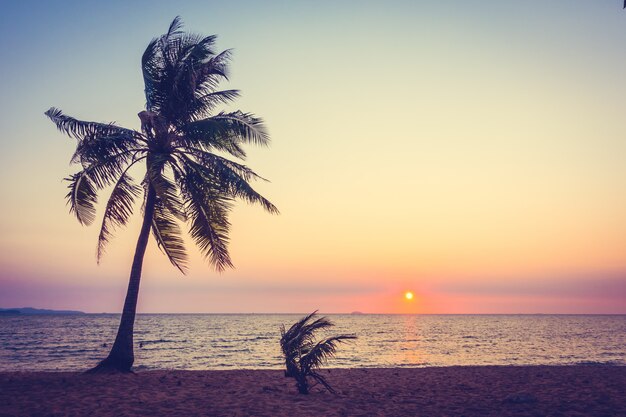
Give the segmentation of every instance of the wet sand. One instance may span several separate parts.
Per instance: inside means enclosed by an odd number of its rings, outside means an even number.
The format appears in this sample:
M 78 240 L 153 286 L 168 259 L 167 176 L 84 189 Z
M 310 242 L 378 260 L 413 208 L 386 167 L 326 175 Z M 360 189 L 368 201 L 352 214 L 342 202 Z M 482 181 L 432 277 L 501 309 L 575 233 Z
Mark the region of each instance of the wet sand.
M 77 373 L 46 373 L 40 372 L 0 373 L 0 416 L 40 416 L 44 417 L 77 416 L 314 416 L 463 416 L 467 417 L 502 416 L 572 416 L 626 417 L 626 367 L 608 366 L 533 366 L 519 367 L 497 366 L 406 369 L 335 369 L 323 371 L 339 394 L 333 395 L 317 387 L 307 396 L 298 394 L 292 381 L 277 370 L 192 371 L 149 371 L 125 375 L 88 375 Z

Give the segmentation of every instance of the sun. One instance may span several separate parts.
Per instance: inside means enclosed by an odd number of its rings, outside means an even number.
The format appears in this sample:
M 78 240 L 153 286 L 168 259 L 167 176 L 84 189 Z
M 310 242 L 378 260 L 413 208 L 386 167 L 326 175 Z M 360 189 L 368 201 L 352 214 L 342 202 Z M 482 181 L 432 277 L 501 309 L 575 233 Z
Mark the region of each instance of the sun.
M 413 300 L 414 296 L 414 294 L 412 292 L 408 291 L 404 294 L 405 299 L 411 301 L 409 300 Z

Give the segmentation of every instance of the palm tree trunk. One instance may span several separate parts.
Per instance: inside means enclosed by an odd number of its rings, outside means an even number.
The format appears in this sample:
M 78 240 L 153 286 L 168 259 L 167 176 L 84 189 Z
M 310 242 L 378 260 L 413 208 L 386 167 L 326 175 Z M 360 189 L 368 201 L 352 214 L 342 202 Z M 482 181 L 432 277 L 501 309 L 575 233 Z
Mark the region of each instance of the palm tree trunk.
M 309 386 L 308 382 L 307 377 L 304 373 L 297 373 L 294 377 L 296 380 L 296 386 L 300 394 L 309 394 Z
M 152 186 L 149 186 L 146 199 L 144 213 L 144 217 L 136 248 L 131 270 L 127 293 L 118 330 L 115 341 L 107 358 L 103 360 L 95 367 L 86 372 L 88 373 L 111 372 L 130 372 L 134 361 L 133 341 L 134 325 L 144 255 L 146 250 L 155 207 L 156 195 Z

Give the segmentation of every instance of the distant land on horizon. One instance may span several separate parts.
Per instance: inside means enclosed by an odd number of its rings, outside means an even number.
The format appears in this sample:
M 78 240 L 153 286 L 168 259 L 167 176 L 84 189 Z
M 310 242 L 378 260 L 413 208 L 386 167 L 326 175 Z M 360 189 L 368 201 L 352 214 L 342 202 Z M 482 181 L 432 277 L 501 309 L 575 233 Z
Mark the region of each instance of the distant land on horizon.
M 376 315 L 406 315 L 429 316 L 570 316 L 574 315 L 583 316 L 616 316 L 625 316 L 626 312 L 614 313 L 511 313 L 382 313 L 355 311 L 349 312 L 320 312 L 320 314 L 333 316 L 336 315 L 363 316 Z M 16 308 L 0 308 L 0 317 L 4 316 L 27 315 L 119 315 L 119 312 L 87 312 L 75 310 L 64 310 L 42 309 L 28 307 Z M 306 312 L 138 312 L 137 315 L 226 315 L 297 315 L 304 316 L 310 313 Z
M 86 314 L 85 312 L 73 310 L 62 310 L 40 309 L 29 307 L 24 307 L 20 308 L 0 308 L 0 315 L 77 315 Z

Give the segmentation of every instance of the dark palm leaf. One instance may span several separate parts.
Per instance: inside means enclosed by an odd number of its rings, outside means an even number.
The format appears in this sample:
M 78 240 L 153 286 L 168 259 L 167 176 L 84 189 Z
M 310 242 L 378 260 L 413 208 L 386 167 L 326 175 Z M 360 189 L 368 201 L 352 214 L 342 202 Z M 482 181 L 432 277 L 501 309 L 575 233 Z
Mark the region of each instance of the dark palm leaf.
M 211 50 L 199 57 L 195 57 L 190 63 L 186 63 L 186 77 L 183 82 L 183 86 L 187 87 L 186 93 L 190 99 L 189 104 L 196 104 L 193 98 L 210 97 L 210 94 L 216 93 L 220 81 L 228 79 L 228 67 L 231 56 L 231 51 L 227 50 L 215 56 Z M 190 114 L 192 118 L 196 119 L 210 115 L 205 111 L 195 111 L 189 107 Z M 227 93 L 223 95 L 227 98 L 231 94 Z M 209 107 L 203 110 L 210 110 Z
M 218 271 L 222 271 L 227 267 L 233 267 L 232 262 L 228 253 L 228 234 L 230 226 L 227 215 L 232 206 L 232 199 L 220 192 L 214 178 L 207 178 L 199 165 L 188 160 L 183 161 L 184 175 L 177 177 L 184 200 L 185 213 L 191 224 L 190 233 L 203 254 Z
M 83 121 L 64 115 L 61 110 L 53 107 L 44 113 L 54 122 L 58 129 L 66 134 L 79 140 L 83 140 L 86 136 L 95 135 L 109 136 L 130 137 L 135 137 L 139 132 L 117 126 L 112 123 L 107 124 L 94 122 Z
M 330 385 L 322 375 L 317 372 L 313 371 L 310 372 L 310 377 L 311 377 L 316 381 L 324 386 L 327 390 L 333 394 L 336 394 L 336 391 Z
M 349 340 L 356 339 L 356 336 L 352 335 L 341 335 L 328 338 L 318 342 L 305 354 L 300 359 L 301 369 L 310 370 L 321 367 L 329 358 L 334 357 L 339 343 Z
M 165 34 L 165 38 L 168 39 L 176 35 L 178 35 L 182 33 L 180 29 L 182 29 L 183 23 L 182 25 L 182 20 L 180 16 L 176 16 L 173 20 L 168 29 L 168 32 Z
M 211 61 L 215 56 L 215 51 L 211 48 L 215 42 L 216 36 L 211 36 L 203 37 L 193 34 L 187 34 L 186 36 L 178 38 L 175 47 L 170 49 L 175 52 L 176 58 L 176 72 L 173 85 L 174 91 L 179 94 L 178 98 L 187 98 L 202 90 L 204 81 L 202 74 L 214 72 Z M 229 54 L 227 51 L 222 54 Z
M 191 220 L 191 224 L 190 233 L 203 254 L 218 271 L 222 272 L 225 268 L 233 266 L 228 250 L 230 223 L 227 218 L 227 214 L 232 205 L 231 200 L 224 198 L 217 198 L 209 199 L 205 197 L 204 201 L 193 198 L 188 200 L 188 208 L 187 215 Z
M 176 144 L 183 147 L 193 147 L 210 152 L 214 150 L 226 152 L 237 158 L 245 159 L 246 155 L 241 145 L 247 143 L 265 145 L 269 144 L 269 137 L 261 119 L 257 118 L 250 114 L 239 112 L 221 113 L 212 117 L 188 123 L 180 129 L 182 135 L 178 140 Z
M 181 232 L 175 217 L 168 209 L 161 199 L 157 199 L 152 225 L 152 230 L 159 247 L 166 255 L 172 264 L 184 274 L 186 271 L 187 256 Z
M 104 252 L 105 246 L 109 241 L 115 228 L 126 225 L 133 211 L 133 206 L 135 198 L 141 193 L 141 187 L 133 183 L 132 179 L 125 171 L 119 178 L 113 189 L 105 210 L 98 240 L 97 258 L 99 262 Z
M 94 221 L 95 217 L 97 198 L 96 188 L 85 169 L 65 179 L 70 182 L 69 188 L 70 190 L 66 196 L 70 208 L 70 212 L 74 213 L 79 222 L 84 225 L 89 225 Z
M 142 59 L 142 69 L 144 78 L 146 101 L 146 106 L 148 111 L 157 112 L 163 107 L 168 97 L 168 93 L 171 93 L 171 88 L 168 88 L 168 84 L 171 85 L 172 73 L 173 69 L 172 56 L 169 46 L 174 43 L 181 34 L 182 22 L 178 15 L 172 22 L 166 34 L 152 40 L 144 52 Z
M 206 180 L 217 184 L 220 192 L 234 198 L 239 197 L 251 203 L 258 203 L 269 212 L 274 214 L 278 214 L 278 209 L 270 202 L 254 190 L 246 180 L 233 169 L 237 167 L 229 163 L 225 159 L 206 153 L 201 154 L 196 153 L 202 163 L 197 163 L 191 160 L 185 154 L 182 158 L 186 160 L 186 165 L 202 175 Z M 251 176 L 253 173 L 245 167 L 240 166 L 240 169 L 244 175 Z
M 82 140 L 78 142 L 76 150 L 71 159 L 71 163 L 79 163 L 84 166 L 97 162 L 101 162 L 103 158 L 119 158 L 128 161 L 135 157 L 145 154 L 144 148 L 138 143 L 141 139 L 132 136 L 116 134 L 117 135 L 89 134 Z
M 219 166 L 219 168 L 214 168 L 218 171 L 225 170 L 229 170 L 246 181 L 258 180 L 269 181 L 260 176 L 248 167 L 215 154 L 191 147 L 189 147 L 177 152 L 193 158 L 195 162 L 200 164 L 206 167 L 210 167 L 214 164 Z
M 227 104 L 239 97 L 239 90 L 224 90 L 222 91 L 212 91 L 205 93 L 196 94 L 193 99 L 189 104 L 189 110 L 190 120 L 195 121 L 209 116 L 209 112 L 213 110 L 218 104 Z
M 211 152 L 215 150 L 228 153 L 236 158 L 242 159 L 246 159 L 246 154 L 241 145 L 241 141 L 229 130 L 227 124 L 209 119 L 199 121 L 190 123 L 181 128 L 183 135 L 177 140 L 176 145 L 184 149 L 189 148 L 193 148 Z
M 149 155 L 147 163 L 147 176 L 159 199 L 168 209 L 170 213 L 176 216 L 180 221 L 186 221 L 182 202 L 179 197 L 179 193 L 177 187 L 168 177 L 167 170 L 168 166 L 174 161 L 170 155 L 157 153 L 153 153 Z
M 115 183 L 126 169 L 135 162 L 144 158 L 139 158 L 133 162 L 129 162 L 127 155 L 114 155 L 109 157 L 104 157 L 96 162 L 84 165 L 84 170 L 85 174 L 93 183 L 96 188 L 100 190 Z
M 294 324 L 287 332 L 283 332 L 283 338 L 281 338 L 281 343 L 291 355 L 298 354 L 311 345 L 315 337 L 315 332 L 327 328 L 332 327 L 333 323 L 326 317 L 321 317 L 314 319 L 317 314 L 317 310 Z
M 261 119 L 256 117 L 250 113 L 246 113 L 239 111 L 235 112 L 227 113 L 222 112 L 211 118 L 215 121 L 225 122 L 230 132 L 239 138 L 243 143 L 250 143 L 258 145 L 269 145 L 269 136 Z

